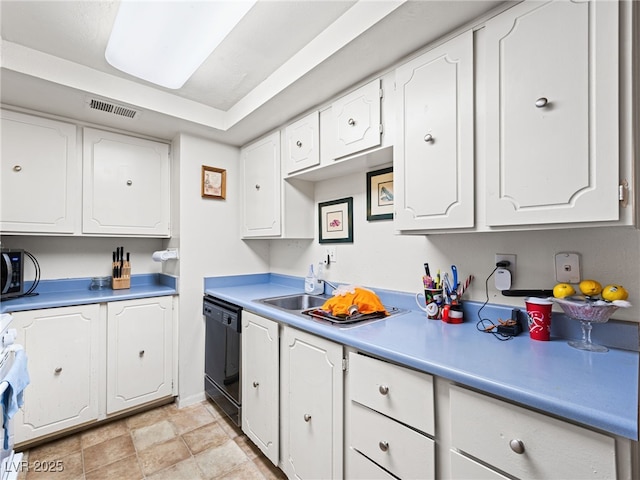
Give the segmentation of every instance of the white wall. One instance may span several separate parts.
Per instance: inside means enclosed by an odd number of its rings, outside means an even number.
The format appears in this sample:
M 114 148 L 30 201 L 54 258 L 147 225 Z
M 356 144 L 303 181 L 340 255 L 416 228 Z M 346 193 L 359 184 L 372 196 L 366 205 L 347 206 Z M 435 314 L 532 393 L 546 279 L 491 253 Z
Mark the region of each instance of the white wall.
M 153 251 L 162 249 L 164 240 L 160 239 L 136 238 L 97 238 L 75 237 L 6 236 L 2 235 L 2 247 L 9 248 L 21 248 L 27 250 L 35 256 L 40 266 L 42 280 L 101 276 L 111 276 L 112 252 L 119 246 L 123 246 L 125 250 L 131 253 L 132 272 L 134 275 L 148 273 L 158 273 L 162 270 L 160 264 L 152 261 L 151 256 Z M 29 259 L 25 260 L 25 280 L 29 281 L 34 279 L 34 269 Z
M 269 243 L 264 241 L 245 242 L 240 239 L 240 206 L 239 152 L 237 148 L 182 134 L 173 144 L 173 159 L 179 167 L 179 189 L 180 193 L 179 216 L 180 233 L 178 238 L 172 238 L 171 245 L 179 243 L 180 253 L 179 342 L 179 391 L 181 404 L 188 404 L 203 398 L 204 358 L 204 324 L 202 313 L 203 278 L 213 276 L 269 272 Z M 200 185 L 202 165 L 226 169 L 227 184 L 225 200 L 205 199 L 201 197 Z
M 550 289 L 555 285 L 554 256 L 557 252 L 579 252 L 581 256 L 582 278 L 594 278 L 603 284 L 620 283 L 628 289 L 633 307 L 616 311 L 616 318 L 635 321 L 640 320 L 640 231 L 628 228 L 600 228 L 570 229 L 528 232 L 484 233 L 467 233 L 419 236 L 401 236 L 394 233 L 392 221 L 366 222 L 366 176 L 364 172 L 344 177 L 318 182 L 315 189 L 315 203 L 354 196 L 354 244 L 336 244 L 337 260 L 325 273 L 326 279 L 381 288 L 413 292 L 420 292 L 424 262 L 429 262 L 433 274 L 438 268 L 450 271 L 451 264 L 456 263 L 461 277 L 473 274 L 475 279 L 465 299 L 485 301 L 485 279 L 493 270 L 495 253 L 517 254 L 513 289 Z M 309 264 L 321 261 L 324 255 L 324 246 L 317 243 L 317 220 L 315 241 L 271 240 L 270 271 L 286 274 L 305 276 Z M 524 307 L 523 298 L 506 297 L 496 290 L 492 278 L 489 282 L 489 298 L 492 303 Z

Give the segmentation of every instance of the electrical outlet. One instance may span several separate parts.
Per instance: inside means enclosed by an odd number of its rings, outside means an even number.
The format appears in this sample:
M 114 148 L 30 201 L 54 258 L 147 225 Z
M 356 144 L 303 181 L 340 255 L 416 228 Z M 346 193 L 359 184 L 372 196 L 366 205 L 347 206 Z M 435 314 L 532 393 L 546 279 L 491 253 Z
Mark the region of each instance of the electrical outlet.
M 509 290 L 515 276 L 516 258 L 516 254 L 495 254 L 495 260 L 494 265 L 502 261 L 509 261 L 509 266 L 497 269 L 495 273 L 495 285 L 498 290 Z
M 580 255 L 577 253 L 572 253 L 563 252 L 555 254 L 555 269 L 556 281 L 559 283 L 565 283 L 576 284 L 580 282 Z

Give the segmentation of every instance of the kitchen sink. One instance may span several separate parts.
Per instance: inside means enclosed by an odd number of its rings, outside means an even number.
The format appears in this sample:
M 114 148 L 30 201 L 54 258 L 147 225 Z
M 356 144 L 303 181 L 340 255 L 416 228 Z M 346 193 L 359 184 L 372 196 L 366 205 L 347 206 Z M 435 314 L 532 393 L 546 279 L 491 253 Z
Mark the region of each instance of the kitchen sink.
M 262 303 L 285 310 L 298 312 L 309 309 L 320 307 L 327 301 L 328 297 L 320 295 L 299 294 L 290 295 L 268 298 L 257 300 Z
M 319 309 L 330 297 L 321 295 L 299 294 L 293 294 L 291 295 L 273 297 L 256 300 L 258 302 L 280 309 L 299 314 L 308 319 L 327 324 L 344 328 L 349 328 L 385 319 L 408 312 L 408 310 L 394 307 L 384 306 L 389 314 L 388 317 L 381 313 L 365 314 L 357 314 L 347 317 L 335 317 Z

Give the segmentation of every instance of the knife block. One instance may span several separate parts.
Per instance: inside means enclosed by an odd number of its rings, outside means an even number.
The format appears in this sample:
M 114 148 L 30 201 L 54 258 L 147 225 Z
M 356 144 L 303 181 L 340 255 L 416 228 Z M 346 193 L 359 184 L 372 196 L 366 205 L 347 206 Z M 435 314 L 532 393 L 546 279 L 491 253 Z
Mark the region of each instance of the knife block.
M 112 289 L 115 290 L 122 289 L 126 289 L 130 288 L 131 280 L 131 268 L 129 262 L 124 262 L 121 275 L 120 277 L 112 277 Z M 114 262 L 112 265 L 112 269 L 120 266 L 119 262 Z

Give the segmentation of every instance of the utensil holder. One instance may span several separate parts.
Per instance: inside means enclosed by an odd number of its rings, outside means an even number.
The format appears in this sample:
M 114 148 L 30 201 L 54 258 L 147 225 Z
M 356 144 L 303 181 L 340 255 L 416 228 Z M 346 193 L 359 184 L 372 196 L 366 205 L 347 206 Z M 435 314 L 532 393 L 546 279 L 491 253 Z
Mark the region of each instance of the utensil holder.
M 112 289 L 115 290 L 122 289 L 126 289 L 130 288 L 131 282 L 131 267 L 129 262 L 125 262 L 123 265 L 121 275 L 120 277 L 112 277 Z M 115 261 L 112 265 L 112 268 L 120 268 L 120 263 Z

